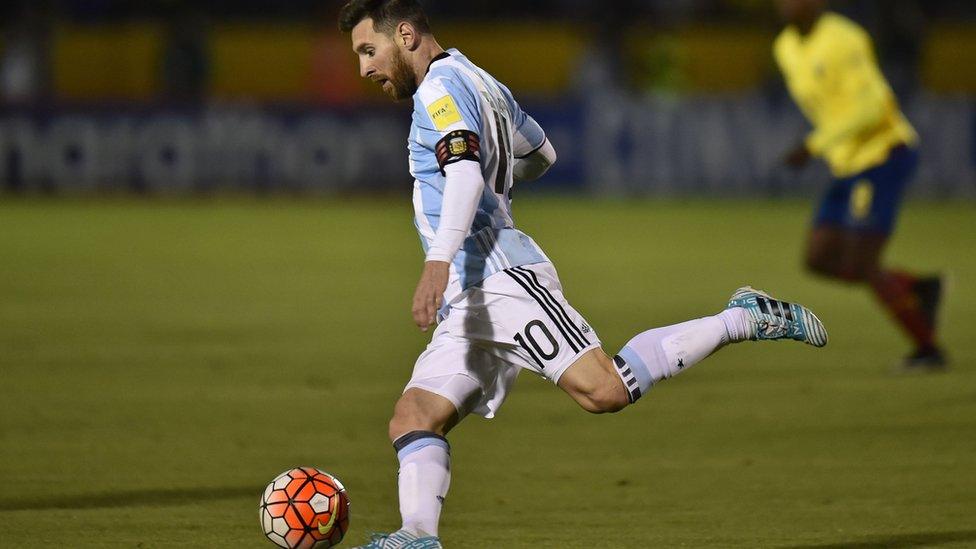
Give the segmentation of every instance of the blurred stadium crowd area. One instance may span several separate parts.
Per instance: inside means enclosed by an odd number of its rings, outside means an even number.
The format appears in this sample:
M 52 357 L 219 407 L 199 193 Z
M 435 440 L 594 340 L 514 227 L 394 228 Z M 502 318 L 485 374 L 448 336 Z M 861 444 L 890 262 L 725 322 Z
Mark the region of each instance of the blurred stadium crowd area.
M 404 142 L 408 116 L 360 77 L 346 37 L 336 32 L 335 15 L 342 2 L 288 1 L 139 2 L 62 0 L 6 3 L 0 8 L 3 24 L 0 46 L 0 174 L 5 189 L 75 191 L 115 188 L 168 192 L 229 188 L 334 192 L 408 188 Z M 561 152 L 559 166 L 548 179 L 547 186 L 621 194 L 749 193 L 763 195 L 803 192 L 823 179 L 824 171 L 808 170 L 798 180 L 776 169 L 783 143 L 793 143 L 806 127 L 784 90 L 769 50 L 780 25 L 770 0 L 627 0 L 608 3 L 589 0 L 505 1 L 469 4 L 432 0 L 426 2 L 440 43 L 460 49 L 507 84 L 544 126 Z M 870 30 L 886 73 L 924 139 L 920 194 L 955 197 L 976 195 L 976 4 L 968 2 L 907 0 L 846 0 L 831 4 Z

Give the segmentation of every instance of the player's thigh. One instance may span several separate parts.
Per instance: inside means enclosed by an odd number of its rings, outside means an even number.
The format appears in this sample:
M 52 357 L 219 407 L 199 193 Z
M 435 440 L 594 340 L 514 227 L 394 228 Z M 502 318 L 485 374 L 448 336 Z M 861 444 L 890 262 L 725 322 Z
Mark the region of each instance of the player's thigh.
M 527 369 L 555 383 L 568 368 L 591 350 L 600 348 L 599 338 L 582 316 L 566 300 L 554 268 L 549 262 L 506 269 L 489 277 L 477 286 L 466 290 L 462 298 L 451 303 L 448 314 L 438 327 L 431 343 L 418 360 L 407 388 L 419 388 L 442 396 L 453 402 L 461 418 L 470 413 L 492 418 L 503 403 L 520 369 Z
M 807 267 L 816 272 L 852 281 L 859 281 L 869 278 L 878 268 L 888 237 L 885 233 L 835 226 L 822 226 L 812 228 L 808 241 L 805 260 Z
M 862 174 L 853 183 L 849 197 L 847 233 L 845 237 L 842 269 L 851 277 L 859 280 L 871 278 L 878 271 L 884 249 L 894 229 L 903 201 L 904 193 L 915 170 L 918 153 L 906 147 L 898 147 L 893 150 L 885 163 Z
M 841 257 L 846 231 L 842 227 L 834 225 L 817 225 L 811 228 L 807 240 L 804 260 L 809 269 L 826 274 L 831 274 L 836 271 L 841 262 Z
M 485 311 L 483 326 L 490 326 L 491 333 L 483 333 L 477 337 L 490 338 L 497 349 L 506 349 L 506 360 L 556 383 L 568 368 L 591 350 L 600 348 L 599 337 L 582 316 L 566 299 L 554 268 L 549 262 L 508 269 L 491 277 L 485 285 L 485 294 L 489 301 Z
M 504 401 L 517 376 L 518 369 L 506 361 L 480 342 L 460 336 L 466 323 L 463 316 L 452 313 L 446 321 L 441 323 L 435 331 L 433 339 L 417 360 L 404 394 L 413 389 L 417 389 L 440 396 L 450 402 L 458 418 L 446 424 L 449 428 L 471 413 L 491 418 Z
M 875 171 L 869 171 L 856 177 L 835 181 L 825 196 L 808 238 L 804 261 L 811 271 L 855 281 L 867 278 L 878 263 L 900 200 L 895 190 L 878 185 L 882 182 Z
M 889 235 L 893 232 L 904 200 L 905 193 L 916 171 L 918 155 L 914 149 L 904 146 L 900 146 L 892 149 L 887 160 L 883 164 L 865 172 L 852 189 L 850 204 L 850 214 L 866 232 Z
M 811 225 L 815 231 L 821 228 L 844 228 L 847 223 L 847 212 L 853 180 L 849 179 L 838 179 L 832 180 L 828 188 L 821 197 L 815 211 Z
M 887 234 L 882 232 L 856 231 L 849 231 L 845 236 L 843 247 L 842 263 L 840 268 L 845 277 L 857 281 L 867 280 L 874 276 L 880 268 L 881 257 L 889 238 Z

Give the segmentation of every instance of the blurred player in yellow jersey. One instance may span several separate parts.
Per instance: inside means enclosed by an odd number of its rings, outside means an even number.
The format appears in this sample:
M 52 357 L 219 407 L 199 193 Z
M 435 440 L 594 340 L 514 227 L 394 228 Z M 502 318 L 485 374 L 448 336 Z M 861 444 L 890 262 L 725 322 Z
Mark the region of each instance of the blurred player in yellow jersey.
M 814 128 L 784 160 L 793 168 L 802 168 L 813 156 L 826 160 L 834 178 L 816 213 L 806 252 L 806 266 L 813 272 L 838 280 L 868 285 L 912 340 L 916 350 L 902 363 L 907 370 L 937 370 L 945 367 L 945 357 L 936 340 L 936 319 L 943 286 L 940 277 L 922 277 L 881 266 L 881 255 L 893 229 L 903 194 L 916 169 L 918 135 L 901 112 L 895 97 L 877 64 L 869 35 L 853 21 L 827 10 L 825 0 L 776 0 L 787 26 L 774 42 L 774 54 L 791 95 Z

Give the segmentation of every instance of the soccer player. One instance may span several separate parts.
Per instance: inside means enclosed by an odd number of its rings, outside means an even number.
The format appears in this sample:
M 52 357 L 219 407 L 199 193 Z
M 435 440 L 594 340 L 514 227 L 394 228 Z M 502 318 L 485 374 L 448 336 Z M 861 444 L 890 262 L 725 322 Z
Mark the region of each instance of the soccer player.
M 807 245 L 805 262 L 810 271 L 836 280 L 868 285 L 913 342 L 916 350 L 901 363 L 906 370 L 924 371 L 945 368 L 945 358 L 936 341 L 936 319 L 942 291 L 942 280 L 934 276 L 922 277 L 881 265 L 881 255 L 894 227 L 905 188 L 916 170 L 918 135 L 900 111 L 897 101 L 874 58 L 870 37 L 859 25 L 840 15 L 826 10 L 826 0 L 778 0 L 779 10 L 788 25 L 774 42 L 774 55 L 794 99 L 815 129 L 784 159 L 793 168 L 802 168 L 814 156 L 826 159 L 834 178 L 817 211 Z
M 352 47 L 359 60 L 361 75 L 377 83 L 394 100 L 412 99 L 414 108 L 408 140 L 410 172 L 414 179 L 415 222 L 426 258 L 412 301 L 413 320 L 423 332 L 437 324 L 429 345 L 416 361 L 411 378 L 395 407 L 388 431 L 399 460 L 399 500 L 403 527 L 389 535 L 376 535 L 364 548 L 441 547 L 437 525 L 450 480 L 450 448 L 445 435 L 469 413 L 493 418 L 522 368 L 551 380 L 589 413 L 617 412 L 637 400 L 657 384 L 690 367 L 726 344 L 749 340 L 793 339 L 817 346 L 826 345 L 828 335 L 819 320 L 806 307 L 781 301 L 747 286 L 738 290 L 721 313 L 637 334 L 612 359 L 603 351 L 597 334 L 566 299 L 552 263 L 532 239 L 514 227 L 510 199 L 512 182 L 539 179 L 556 160 L 556 153 L 539 124 L 522 110 L 508 89 L 455 49 L 444 50 L 432 35 L 426 15 L 416 0 L 353 0 L 342 7 L 338 27 L 351 35 Z

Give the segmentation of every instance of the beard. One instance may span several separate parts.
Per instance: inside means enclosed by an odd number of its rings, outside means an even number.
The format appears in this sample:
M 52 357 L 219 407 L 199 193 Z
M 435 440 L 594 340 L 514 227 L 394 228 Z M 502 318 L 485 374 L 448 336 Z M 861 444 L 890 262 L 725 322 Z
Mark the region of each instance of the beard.
M 401 52 L 397 49 L 392 59 L 391 73 L 388 80 L 393 89 L 389 91 L 383 90 L 396 101 L 399 101 L 411 97 L 417 90 L 416 77 Z

